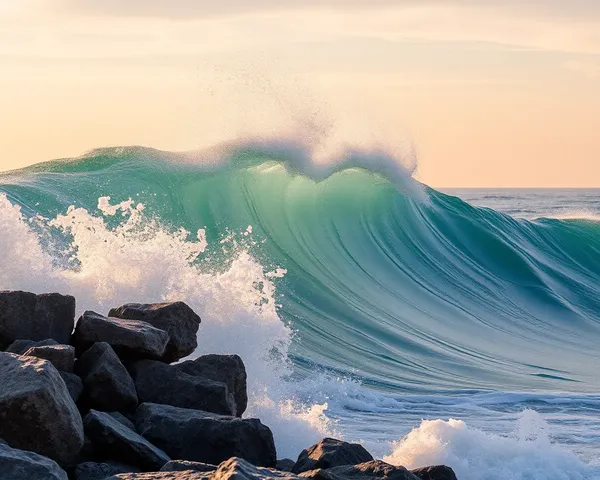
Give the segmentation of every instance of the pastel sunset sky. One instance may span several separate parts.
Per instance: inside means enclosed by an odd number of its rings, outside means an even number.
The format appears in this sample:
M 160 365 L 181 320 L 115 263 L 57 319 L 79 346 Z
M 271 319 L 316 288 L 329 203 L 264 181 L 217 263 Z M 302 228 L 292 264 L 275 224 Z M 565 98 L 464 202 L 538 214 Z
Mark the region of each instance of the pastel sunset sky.
M 415 151 L 419 159 L 417 178 L 435 187 L 600 187 L 600 1 L 591 0 L 263 0 L 0 0 L 0 171 L 61 157 L 75 156 L 98 146 L 145 145 L 167 150 L 190 150 L 245 136 L 298 135 L 320 144 L 355 143 Z

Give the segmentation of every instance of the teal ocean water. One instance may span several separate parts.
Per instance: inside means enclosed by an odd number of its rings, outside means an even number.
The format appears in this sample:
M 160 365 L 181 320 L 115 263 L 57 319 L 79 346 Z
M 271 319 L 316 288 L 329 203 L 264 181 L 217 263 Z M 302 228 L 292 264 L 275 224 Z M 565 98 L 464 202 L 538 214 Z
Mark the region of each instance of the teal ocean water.
M 461 480 L 600 479 L 600 190 L 435 190 L 413 180 L 408 172 L 383 153 L 351 152 L 332 166 L 313 165 L 301 146 L 283 145 L 247 145 L 193 156 L 139 148 L 102 149 L 74 159 L 59 160 L 0 175 L 0 288 L 71 293 L 79 299 L 78 310 L 94 309 L 102 313 L 123 302 L 184 299 L 202 315 L 198 352 L 240 353 L 249 367 L 251 412 L 273 428 L 280 456 L 292 456 L 327 433 L 363 443 L 376 455 L 411 468 L 433 463 L 450 463 Z

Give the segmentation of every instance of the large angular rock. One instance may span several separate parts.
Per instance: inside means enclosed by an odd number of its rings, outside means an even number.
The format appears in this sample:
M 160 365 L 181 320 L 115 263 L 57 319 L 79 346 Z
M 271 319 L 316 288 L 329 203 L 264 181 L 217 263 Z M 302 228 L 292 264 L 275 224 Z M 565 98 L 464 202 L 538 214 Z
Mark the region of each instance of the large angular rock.
M 454 472 L 451 467 L 440 465 L 432 466 L 412 470 L 410 472 L 422 480 L 458 480 Z
M 294 460 L 288 459 L 279 459 L 281 460 L 277 460 L 276 467 L 277 470 L 287 472 L 291 472 L 296 462 Z
M 56 293 L 39 295 L 20 291 L 0 291 L 0 350 L 4 350 L 16 340 L 21 339 L 39 341 L 51 338 L 62 344 L 68 344 L 73 330 L 75 313 L 75 299 L 71 296 L 64 296 Z
M 84 424 L 85 432 L 100 455 L 122 461 L 150 471 L 158 470 L 171 459 L 167 454 L 130 429 L 120 423 L 107 413 L 92 410 L 84 418 Z
M 236 415 L 235 401 L 226 384 L 195 375 L 191 375 L 179 369 L 174 365 L 168 365 L 158 361 L 144 360 L 130 365 L 129 370 L 134 381 L 140 402 L 147 402 L 171 405 L 183 408 L 202 410 L 225 415 Z
M 22 355 L 31 356 L 49 361 L 54 365 L 57 370 L 69 373 L 73 372 L 75 357 L 75 349 L 70 345 L 52 345 L 48 346 L 32 346 Z
M 181 471 L 179 472 L 163 472 L 141 473 L 129 473 L 121 474 L 106 478 L 105 480 L 211 480 L 210 474 L 192 471 Z
M 59 373 L 65 383 L 69 393 L 74 402 L 77 402 L 83 390 L 83 383 L 79 376 L 73 373 L 61 372 L 59 370 Z
M 241 358 L 237 355 L 216 355 L 212 354 L 199 357 L 193 360 L 183 362 L 175 366 L 180 370 L 191 375 L 200 376 L 216 381 L 225 383 L 228 386 L 229 392 L 233 394 L 236 405 L 236 415 L 241 417 L 247 407 L 247 376 L 245 366 Z
M 87 462 L 77 465 L 74 472 L 75 480 L 103 480 L 110 476 L 122 473 L 136 473 L 140 471 L 135 467 L 120 463 L 107 461 L 102 463 L 94 462 Z
M 217 466 L 200 462 L 196 462 L 183 460 L 172 460 L 163 466 L 160 471 L 163 472 L 188 471 L 205 472 L 210 473 L 216 471 L 218 467 Z
M 283 472 L 267 468 L 257 467 L 242 459 L 238 458 L 232 458 L 220 464 L 215 473 L 211 476 L 211 480 L 267 480 L 271 479 L 292 480 L 298 480 L 301 478 L 289 472 Z
M 365 448 L 358 444 L 353 444 L 330 438 L 326 438 L 307 449 L 302 451 L 297 461 L 292 470 L 292 472 L 297 474 L 306 471 L 320 469 L 327 469 L 344 465 L 355 465 L 372 461 L 373 458 Z
M 169 333 L 156 328 L 145 322 L 132 320 L 127 320 L 105 317 L 94 312 L 87 311 L 80 318 L 77 323 L 73 337 L 73 343 L 78 353 L 81 354 L 97 342 L 107 342 L 121 358 L 134 359 L 152 358 L 157 359 L 163 357 L 169 338 Z
M 420 480 L 405 468 L 393 466 L 378 460 L 372 461 L 356 465 L 344 465 L 328 469 L 320 469 L 303 472 L 299 477 L 315 480 Z
M 67 475 L 65 471 L 61 469 L 57 463 L 47 458 L 37 454 L 12 448 L 5 444 L 0 442 L 0 478 L 8 480 L 33 480 L 37 479 L 52 480 L 67 480 Z
M 22 355 L 28 350 L 32 347 L 39 346 L 45 346 L 58 345 L 58 342 L 52 339 L 48 339 L 40 341 L 36 341 L 23 339 L 19 339 L 14 341 L 6 350 L 7 353 L 12 353 Z
M 276 452 L 271 430 L 256 419 L 243 419 L 218 415 L 196 410 L 185 409 L 171 406 L 146 403 L 140 406 L 136 412 L 136 429 L 142 435 L 174 458 L 213 464 L 217 464 L 232 457 L 239 457 L 259 466 L 274 467 L 276 463 Z
M 116 420 L 123 425 L 132 430 L 135 431 L 135 426 L 133 422 L 128 418 L 119 412 L 105 412 L 107 413 Z
M 35 452 L 60 462 L 65 462 L 78 453 L 83 444 L 83 428 L 80 415 L 59 373 L 51 363 L 34 357 L 27 357 L 6 353 L 0 353 L 0 437 L 7 441 L 12 447 Z
M 104 342 L 98 342 L 85 351 L 77 361 L 76 372 L 83 380 L 84 389 L 81 399 L 82 404 L 86 407 L 104 411 L 133 410 L 137 407 L 138 401 L 137 393 L 133 380 L 110 345 Z
M 197 347 L 197 334 L 201 319 L 189 306 L 182 302 L 172 303 L 142 304 L 126 304 L 109 312 L 109 317 L 145 321 L 155 327 L 165 331 L 171 336 L 164 355 L 161 360 L 170 363 L 174 362 L 191 354 Z

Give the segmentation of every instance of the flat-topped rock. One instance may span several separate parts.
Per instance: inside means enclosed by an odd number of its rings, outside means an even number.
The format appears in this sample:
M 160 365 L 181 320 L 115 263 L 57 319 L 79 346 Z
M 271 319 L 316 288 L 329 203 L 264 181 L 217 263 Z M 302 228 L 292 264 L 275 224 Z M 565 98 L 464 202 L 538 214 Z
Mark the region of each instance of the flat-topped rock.
M 111 310 L 108 316 L 123 319 L 144 321 L 159 329 L 166 331 L 170 337 L 166 350 L 161 360 L 168 363 L 174 362 L 192 354 L 197 347 L 197 334 L 201 319 L 189 306 L 182 302 L 168 303 L 141 304 L 131 303 Z
M 87 311 L 80 318 L 77 323 L 73 337 L 73 343 L 78 353 L 81 354 L 90 348 L 96 342 L 106 342 L 113 348 L 119 357 L 128 359 L 161 358 L 164 354 L 169 338 L 169 333 L 154 327 L 148 323 L 140 321 L 119 319 L 106 317 L 91 311 Z
M 12 447 L 35 452 L 60 462 L 65 462 L 78 453 L 83 444 L 83 427 L 80 415 L 60 374 L 50 362 L 33 357 L 20 356 L 8 353 L 0 353 L 0 437 L 7 441 Z
M 77 362 L 76 373 L 82 378 L 84 387 L 81 402 L 87 408 L 105 411 L 122 411 L 134 410 L 138 403 L 138 397 L 134 383 L 130 375 L 110 345 L 105 342 L 100 342 L 93 345 L 81 355 Z
M 196 462 L 183 460 L 172 460 L 161 468 L 161 472 L 189 471 L 210 473 L 216 471 L 218 467 L 215 465 L 208 464 L 200 462 Z
M 43 346 L 32 346 L 22 355 L 31 356 L 46 360 L 53 364 L 57 370 L 69 373 L 73 372 L 75 357 L 75 349 L 70 345 L 47 345 Z
M 43 346 L 58 345 L 58 342 L 52 339 L 47 339 L 40 341 L 36 341 L 24 339 L 18 339 L 13 342 L 5 351 L 8 353 L 13 353 L 17 354 L 22 355 L 28 350 L 32 347 L 39 346 Z
M 303 472 L 299 477 L 315 480 L 420 480 L 405 468 L 393 466 L 378 460 L 371 461 L 356 465 L 344 465 L 327 469 L 320 469 Z
M 138 468 L 117 462 L 108 461 L 106 462 L 85 462 L 80 464 L 75 468 L 74 473 L 75 480 L 103 480 L 108 477 L 122 473 L 137 473 L 141 471 Z
M 183 408 L 202 410 L 225 415 L 233 415 L 237 414 L 235 399 L 225 383 L 216 381 L 180 370 L 177 365 L 170 365 L 157 361 L 145 360 L 134 363 L 128 367 L 135 384 L 139 399 L 141 403 L 147 402 L 170 405 Z
M 316 444 L 302 451 L 297 461 L 292 470 L 295 473 L 302 473 L 310 470 L 323 469 L 327 469 L 344 465 L 354 465 L 372 461 L 374 459 L 367 450 L 359 444 L 353 444 L 339 440 L 330 438 L 325 438 Z
M 410 472 L 422 480 L 458 480 L 454 472 L 450 467 L 442 465 L 436 465 L 412 470 Z
M 68 344 L 73 330 L 75 315 L 75 299 L 71 296 L 67 296 L 54 293 L 38 295 L 31 293 L 19 291 L 0 291 L 0 350 L 6 349 L 10 344 L 19 339 L 38 341 L 49 339 L 53 339 L 61 344 Z
M 238 355 L 216 355 L 213 354 L 201 356 L 193 360 L 186 361 L 176 365 L 179 370 L 191 375 L 204 377 L 216 381 L 225 383 L 228 387 L 229 392 L 233 395 L 236 405 L 236 415 L 241 417 L 247 407 L 247 375 L 244 363 Z
M 211 480 L 267 480 L 271 479 L 292 480 L 298 480 L 301 478 L 289 472 L 283 472 L 268 468 L 254 466 L 250 463 L 240 458 L 232 458 L 220 464 L 216 472 L 211 476 Z
M 150 471 L 157 471 L 166 463 L 171 460 L 168 455 L 131 429 L 122 424 L 107 413 L 92 410 L 85 417 L 83 422 L 86 434 L 98 452 L 103 456 L 138 466 L 143 470 Z
M 146 403 L 137 408 L 135 425 L 138 432 L 151 442 L 166 452 L 173 458 L 207 463 L 215 465 L 232 457 L 240 457 L 258 466 L 274 467 L 276 463 L 276 451 L 271 430 L 256 419 L 241 419 L 237 417 L 223 416 L 201 411 L 156 404 Z
M 39 479 L 48 480 L 67 480 L 67 474 L 57 463 L 43 456 L 30 452 L 12 448 L 0 441 L 0 478 L 8 480 L 35 480 Z

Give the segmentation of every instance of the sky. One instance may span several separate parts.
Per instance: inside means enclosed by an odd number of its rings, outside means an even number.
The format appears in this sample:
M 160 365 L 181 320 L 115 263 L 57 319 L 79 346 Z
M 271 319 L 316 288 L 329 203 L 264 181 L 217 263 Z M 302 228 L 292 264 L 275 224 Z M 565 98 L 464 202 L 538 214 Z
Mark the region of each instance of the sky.
M 240 138 L 294 136 L 312 143 L 316 151 L 329 152 L 347 144 L 388 149 L 418 159 L 417 178 L 434 187 L 600 187 L 600 2 L 594 0 L 251 0 L 0 0 L 0 171 L 57 158 L 76 156 L 96 147 L 123 145 L 144 145 L 166 150 L 193 150 Z

